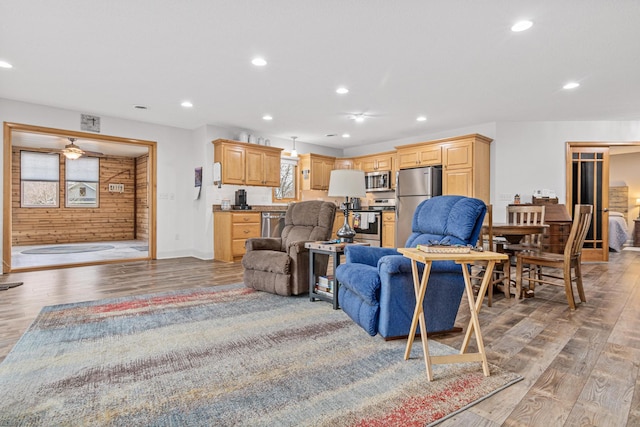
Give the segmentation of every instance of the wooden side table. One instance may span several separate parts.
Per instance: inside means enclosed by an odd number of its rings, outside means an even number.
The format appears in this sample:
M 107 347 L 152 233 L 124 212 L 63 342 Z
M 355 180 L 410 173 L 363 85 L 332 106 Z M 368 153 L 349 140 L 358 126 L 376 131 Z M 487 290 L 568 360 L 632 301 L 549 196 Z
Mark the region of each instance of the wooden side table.
M 640 218 L 634 220 L 633 244 L 634 247 L 640 247 Z
M 334 275 L 334 285 L 331 293 L 327 292 L 317 292 L 315 288 L 317 281 L 315 270 L 315 254 L 329 255 L 333 262 L 333 269 L 334 273 L 341 260 L 341 255 L 343 255 L 345 246 L 350 245 L 358 245 L 369 246 L 369 243 L 338 243 L 316 242 L 307 242 L 304 247 L 309 249 L 309 293 L 310 301 L 321 300 L 331 302 L 334 310 L 339 308 L 338 292 L 339 290 L 339 283 Z
M 419 323 L 422 331 L 428 331 L 423 311 L 423 302 L 431 269 L 432 262 L 440 260 L 451 260 L 462 266 L 466 292 L 471 316 L 459 354 L 439 356 L 433 356 L 429 354 L 427 334 L 423 334 L 421 339 L 428 380 L 433 380 L 432 364 L 442 364 L 472 362 L 482 362 L 484 376 L 490 376 L 489 368 L 479 323 L 478 315 L 482 306 L 483 299 L 488 287 L 496 261 L 509 259 L 506 254 L 487 251 L 483 252 L 457 253 L 429 253 L 413 248 L 399 248 L 398 251 L 411 260 L 414 289 L 416 296 L 416 305 L 404 357 L 408 361 L 418 323 Z M 487 261 L 486 271 L 483 277 L 477 300 L 474 297 L 469 270 L 471 264 L 476 261 Z M 474 333 L 478 349 L 477 353 L 468 353 L 467 349 L 472 333 Z M 425 263 L 423 277 L 419 277 L 418 263 Z

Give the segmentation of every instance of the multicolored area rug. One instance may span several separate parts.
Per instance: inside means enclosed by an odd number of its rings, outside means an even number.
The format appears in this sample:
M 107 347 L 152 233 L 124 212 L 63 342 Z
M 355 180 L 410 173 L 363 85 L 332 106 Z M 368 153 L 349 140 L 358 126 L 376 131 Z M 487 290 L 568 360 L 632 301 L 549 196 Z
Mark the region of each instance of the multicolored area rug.
M 322 302 L 310 303 L 306 297 L 280 297 L 239 286 L 224 291 L 213 288 L 45 307 L 0 366 L 0 425 L 21 426 L 44 425 L 185 426 L 424 426 L 441 420 L 522 379 L 518 376 L 491 365 L 491 377 L 484 377 L 479 363 L 434 366 L 435 381 L 428 383 L 419 342 L 410 360 L 403 360 L 405 340 L 385 342 L 378 337 L 370 337 L 341 312 Z M 432 339 L 429 346 L 433 354 L 448 354 L 456 351 Z

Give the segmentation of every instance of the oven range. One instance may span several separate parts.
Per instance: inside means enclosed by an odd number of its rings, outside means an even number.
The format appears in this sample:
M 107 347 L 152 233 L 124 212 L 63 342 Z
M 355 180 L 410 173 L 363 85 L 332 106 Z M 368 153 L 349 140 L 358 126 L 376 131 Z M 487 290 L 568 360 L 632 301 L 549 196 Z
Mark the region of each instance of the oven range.
M 352 226 L 356 233 L 353 240 L 357 242 L 367 243 L 371 246 L 376 247 L 381 247 L 382 239 L 382 209 L 365 209 L 361 210 L 354 210 L 353 213 Z

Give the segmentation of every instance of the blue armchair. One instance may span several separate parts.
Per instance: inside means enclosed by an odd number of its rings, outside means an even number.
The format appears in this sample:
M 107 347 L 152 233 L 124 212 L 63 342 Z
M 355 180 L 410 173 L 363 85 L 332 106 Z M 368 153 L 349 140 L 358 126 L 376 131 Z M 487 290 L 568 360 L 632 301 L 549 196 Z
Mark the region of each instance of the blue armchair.
M 342 310 L 373 337 L 378 333 L 386 339 L 408 336 L 415 306 L 415 297 L 410 260 L 404 257 L 394 249 L 362 246 L 346 246 L 345 251 L 345 262 L 336 268 L 336 279 L 340 282 L 339 299 Z M 476 245 L 486 210 L 485 202 L 477 199 L 460 196 L 439 196 L 424 201 L 416 209 L 412 222 L 412 232 L 404 247 L 414 247 L 418 244 L 427 244 L 432 240 L 440 241 L 447 237 L 451 244 Z M 452 261 L 433 262 L 424 303 L 427 332 L 445 332 L 453 329 L 464 288 L 464 280 L 461 267 Z M 421 274 L 424 265 L 419 264 Z

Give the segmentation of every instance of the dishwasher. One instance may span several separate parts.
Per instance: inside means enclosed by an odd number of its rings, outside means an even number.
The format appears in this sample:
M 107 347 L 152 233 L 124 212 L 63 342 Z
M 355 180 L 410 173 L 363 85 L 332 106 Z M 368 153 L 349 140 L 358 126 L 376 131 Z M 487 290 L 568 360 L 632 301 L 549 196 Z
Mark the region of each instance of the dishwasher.
M 284 226 L 285 214 L 287 213 L 284 211 L 273 211 L 269 212 L 262 212 L 262 224 L 261 237 L 281 237 L 281 232 Z

